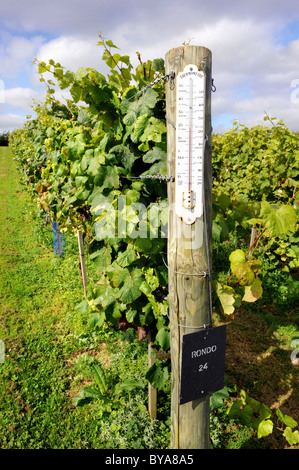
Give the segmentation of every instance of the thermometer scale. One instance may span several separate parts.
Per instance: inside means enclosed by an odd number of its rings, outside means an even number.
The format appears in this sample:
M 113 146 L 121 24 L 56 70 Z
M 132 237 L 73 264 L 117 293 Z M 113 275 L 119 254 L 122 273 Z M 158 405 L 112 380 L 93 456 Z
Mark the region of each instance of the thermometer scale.
M 197 218 L 201 217 L 203 213 L 203 171 L 204 151 L 205 129 L 205 76 L 204 72 L 198 70 L 197 66 L 191 64 L 185 67 L 183 72 L 179 73 L 177 79 L 177 105 L 176 128 L 176 200 L 175 204 L 177 216 L 181 217 L 186 224 L 193 224 Z

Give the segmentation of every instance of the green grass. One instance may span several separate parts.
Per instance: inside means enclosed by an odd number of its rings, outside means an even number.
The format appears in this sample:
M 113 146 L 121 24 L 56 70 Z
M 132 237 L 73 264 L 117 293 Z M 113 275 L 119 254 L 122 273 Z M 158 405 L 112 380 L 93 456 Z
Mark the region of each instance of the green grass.
M 158 421 L 150 419 L 147 412 L 147 391 L 144 377 L 146 369 L 147 353 L 145 344 L 140 348 L 136 343 L 136 339 L 110 331 L 95 332 L 88 328 L 87 318 L 75 310 L 76 305 L 83 300 L 83 291 L 79 273 L 77 239 L 68 235 L 64 258 L 56 258 L 53 253 L 51 229 L 34 217 L 35 207 L 28 199 L 25 188 L 20 184 L 18 175 L 7 148 L 0 147 L 0 259 L 2 268 L 0 278 L 0 337 L 5 347 L 5 362 L 0 364 L 0 448 L 36 449 L 105 448 L 167 447 L 169 443 L 169 426 Z M 90 372 L 90 362 L 95 362 L 102 366 L 111 387 L 106 396 L 79 407 L 74 406 L 73 399 L 87 385 L 97 386 Z M 144 381 L 142 389 L 119 393 L 116 397 L 112 391 L 117 383 L 124 381 L 128 372 Z

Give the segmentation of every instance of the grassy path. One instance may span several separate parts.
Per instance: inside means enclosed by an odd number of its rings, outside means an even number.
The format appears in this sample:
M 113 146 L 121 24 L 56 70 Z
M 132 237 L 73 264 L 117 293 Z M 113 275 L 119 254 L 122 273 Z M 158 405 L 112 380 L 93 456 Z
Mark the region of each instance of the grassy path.
M 5 352 L 5 361 L 0 367 L 0 448 L 45 448 L 82 447 L 84 439 L 80 437 L 80 428 L 66 391 L 70 386 L 70 371 L 66 364 L 71 352 L 76 349 L 76 343 L 72 339 L 73 327 L 70 319 L 75 305 L 82 300 L 82 291 L 75 258 L 70 255 L 61 260 L 54 257 L 52 247 L 37 242 L 38 236 L 36 227 L 29 215 L 30 203 L 18 180 L 18 176 L 7 148 L 0 147 L 0 258 L 1 263 L 0 284 L 0 339 L 4 342 Z M 72 434 L 67 430 L 72 427 Z
M 27 328 L 31 328 L 31 322 L 49 326 L 49 323 L 59 321 L 60 316 L 66 300 L 65 295 L 70 287 L 76 293 L 79 300 L 82 294 L 77 271 L 68 286 L 60 282 L 62 274 L 62 262 L 54 257 L 52 247 L 45 248 L 43 244 L 37 242 L 38 234 L 30 216 L 29 210 L 31 205 L 18 180 L 18 175 L 15 170 L 7 148 L 0 148 L 0 221 L 1 225 L 0 240 L 0 257 L 2 269 L 0 281 L 1 309 L 5 317 L 5 311 L 18 312 L 18 322 L 26 322 Z M 11 314 L 5 323 L 7 332 L 9 331 L 9 337 L 13 337 L 18 331 L 18 324 Z M 50 302 L 44 302 L 47 297 Z
M 42 235 L 40 222 L 33 220 L 30 214 L 35 209 L 21 184 L 8 149 L 0 146 L 0 259 L 1 263 L 0 282 L 0 339 L 5 345 L 5 362 L 0 364 L 0 448 L 9 449 L 83 449 L 137 448 L 141 447 L 162 448 L 169 444 L 169 428 L 162 423 L 149 418 L 147 411 L 147 388 L 145 383 L 137 392 L 120 388 L 114 396 L 114 387 L 127 380 L 143 381 L 147 363 L 147 345 L 137 346 L 137 339 L 127 338 L 126 345 L 116 331 L 98 332 L 90 329 L 84 312 L 75 311 L 75 306 L 82 301 L 83 291 L 78 268 L 78 252 L 77 239 L 68 237 L 64 258 L 55 258 L 52 243 L 52 234 L 49 228 Z M 89 367 L 96 362 L 104 367 L 107 378 L 108 390 L 107 395 L 83 406 L 74 407 L 73 400 L 85 386 L 97 387 Z

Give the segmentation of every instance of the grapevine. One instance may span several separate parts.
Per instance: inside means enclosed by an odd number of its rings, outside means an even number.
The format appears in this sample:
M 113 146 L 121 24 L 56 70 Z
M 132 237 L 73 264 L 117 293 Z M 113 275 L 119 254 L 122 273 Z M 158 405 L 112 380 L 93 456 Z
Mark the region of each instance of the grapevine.
M 30 195 L 36 202 L 40 212 L 60 224 L 61 231 L 72 234 L 81 229 L 89 246 L 90 258 L 96 266 L 97 278 L 89 289 L 88 297 L 76 308 L 89 315 L 89 325 L 97 329 L 105 322 L 112 327 L 123 330 L 134 328 L 140 341 L 146 338 L 149 331 L 157 346 L 167 352 L 170 344 L 168 312 L 168 273 L 160 255 L 167 251 L 165 228 L 168 219 L 167 206 L 167 184 L 149 176 L 159 175 L 166 177 L 166 162 L 165 83 L 159 80 L 165 73 L 163 59 L 143 62 L 138 52 L 139 63 L 134 70 L 129 56 L 114 52 L 117 48 L 112 41 L 100 36 L 98 45 L 104 49 L 102 58 L 110 70 L 106 76 L 91 68 L 79 68 L 76 73 L 64 69 L 60 63 L 50 60 L 48 64 L 36 61 L 41 81 L 45 83 L 47 92 L 44 103 L 35 105 L 36 118 L 29 117 L 23 128 L 13 132 L 10 138 L 10 146 Z M 215 308 L 225 315 L 231 315 L 242 302 L 254 302 L 262 296 L 262 283 L 259 276 L 262 271 L 262 262 L 254 255 L 264 239 L 279 257 L 279 241 L 285 241 L 286 269 L 298 269 L 298 245 L 295 239 L 298 184 L 296 180 L 299 169 L 299 144 L 296 136 L 281 123 L 271 128 L 259 126 L 251 130 L 237 125 L 223 136 L 213 136 L 213 166 L 214 172 L 213 213 L 213 238 L 224 243 L 229 239 L 231 231 L 241 230 L 246 241 L 252 226 L 257 227 L 257 235 L 251 246 L 238 248 L 229 255 L 230 271 L 224 281 L 214 273 Z M 147 376 L 159 388 L 167 378 L 167 362 L 159 360 Z M 68 90 L 70 97 L 64 105 L 54 97 L 57 90 Z

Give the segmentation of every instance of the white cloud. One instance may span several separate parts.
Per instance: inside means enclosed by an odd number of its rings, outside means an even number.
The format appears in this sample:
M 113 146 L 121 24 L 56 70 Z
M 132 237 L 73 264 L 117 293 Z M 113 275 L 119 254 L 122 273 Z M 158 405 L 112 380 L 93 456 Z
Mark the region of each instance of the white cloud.
M 35 36 L 29 39 L 19 36 L 13 36 L 10 34 L 3 33 L 0 38 L 1 42 L 0 50 L 1 78 L 6 79 L 10 77 L 16 77 L 21 72 L 24 74 L 30 72 L 35 54 L 45 39 L 41 35 Z
M 127 37 L 131 37 L 133 42 L 141 44 L 151 42 L 159 37 L 165 39 L 172 33 L 178 34 L 188 28 L 193 28 L 198 24 L 200 28 L 207 23 L 217 22 L 221 17 L 230 17 L 235 20 L 239 20 L 243 18 L 255 19 L 257 21 L 294 21 L 299 18 L 299 4 L 293 0 L 252 0 L 248 2 L 237 0 L 226 2 L 222 0 L 211 0 L 207 2 L 203 0 L 174 0 L 170 2 L 166 0 L 125 0 L 77 0 L 52 0 L 48 2 L 33 0 L 10 0 L 1 2 L 0 9 L 0 17 L 3 24 L 7 27 L 22 31 L 47 31 L 58 36 L 62 34 L 73 35 L 87 34 L 91 31 L 102 32 L 107 35 L 113 33 L 121 23 L 127 28 Z
M 76 72 L 79 67 L 89 67 L 98 69 L 102 66 L 101 51 L 97 45 L 97 36 L 84 38 L 80 37 L 63 35 L 41 46 L 38 51 L 37 58 L 40 61 L 44 61 L 48 62 L 52 58 L 55 62 L 59 62 L 65 68 Z
M 136 51 L 140 52 L 143 60 L 164 57 L 168 50 L 179 46 L 189 38 L 193 38 L 190 44 L 207 46 L 213 53 L 213 76 L 217 90 L 212 96 L 214 120 L 222 124 L 226 118 L 229 123 L 236 117 L 243 123 L 253 125 L 263 119 L 264 111 L 283 119 L 291 127 L 299 127 L 297 116 L 299 104 L 291 101 L 291 82 L 299 78 L 298 68 L 299 46 L 299 24 L 296 37 L 296 22 L 299 18 L 299 3 L 292 0 L 253 0 L 249 2 L 213 0 L 206 2 L 202 0 L 174 0 L 170 3 L 162 0 L 142 1 L 129 0 L 125 2 L 118 0 L 84 0 L 53 0 L 49 2 L 11 0 L 0 4 L 0 22 L 15 31 L 20 31 L 15 38 L 11 33 L 0 32 L 0 78 L 6 82 L 6 77 L 15 77 L 15 83 L 5 84 L 11 88 L 6 98 L 14 106 L 26 109 L 31 87 L 41 91 L 35 95 L 39 97 L 45 94 L 45 88 L 41 87 L 36 69 L 31 65 L 35 55 L 46 62 L 50 59 L 60 62 L 63 67 L 75 71 L 80 67 L 93 67 L 105 74 L 106 67 L 101 58 L 103 49 L 97 45 L 99 31 L 120 47 L 120 53 L 130 55 L 132 63 L 137 64 Z M 288 24 L 292 29 L 292 42 L 283 36 L 288 33 Z M 68 97 L 67 91 L 63 91 L 62 96 Z M 25 76 L 27 83 L 21 82 Z M 50 34 L 51 39 L 46 41 Z M 20 80 L 20 71 L 23 76 Z
M 26 118 L 17 114 L 11 113 L 7 113 L 9 114 L 0 114 L 0 133 L 7 131 L 13 130 L 19 128 L 21 128 L 24 124 L 26 120 Z
M 19 108 L 26 111 L 31 111 L 32 107 L 33 101 L 34 100 L 38 101 L 43 99 L 43 95 L 41 92 L 28 88 L 24 88 L 18 87 L 14 88 L 5 90 L 4 95 L 4 100 L 5 104 Z

